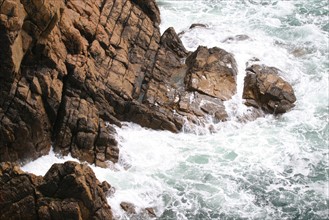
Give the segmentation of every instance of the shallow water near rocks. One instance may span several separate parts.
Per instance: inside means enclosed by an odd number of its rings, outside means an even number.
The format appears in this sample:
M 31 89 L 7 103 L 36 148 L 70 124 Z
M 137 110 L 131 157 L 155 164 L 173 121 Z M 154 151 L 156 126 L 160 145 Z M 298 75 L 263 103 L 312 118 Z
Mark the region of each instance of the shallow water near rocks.
M 142 217 L 128 217 L 119 207 L 122 201 L 134 203 L 138 209 L 153 207 L 159 219 L 306 219 L 329 219 L 329 96 L 328 86 L 329 60 L 328 42 L 329 32 L 329 2 L 321 0 L 301 0 L 297 1 L 277 0 L 222 1 L 218 0 L 158 0 L 162 17 L 161 32 L 172 25 L 177 32 L 185 31 L 181 38 L 187 49 L 194 51 L 199 44 L 210 47 L 217 46 L 234 54 L 239 70 L 237 95 L 231 100 L 225 103 L 230 118 L 227 122 L 215 124 L 209 120 L 208 126 L 212 126 L 212 133 L 205 127 L 185 128 L 183 132 L 176 134 L 164 131 L 153 131 L 128 122 L 121 128 L 117 128 L 121 150 L 120 161 L 110 169 L 92 167 L 100 181 L 106 180 L 116 188 L 116 193 L 107 199 L 117 219 L 142 219 Z M 261 62 L 269 66 L 274 66 L 282 70 L 281 76 L 293 85 L 297 98 L 296 107 L 288 113 L 277 117 L 269 115 L 251 120 L 250 109 L 243 105 L 242 94 L 245 63 L 253 57 L 259 58 Z M 52 164 L 72 159 L 71 157 L 59 158 L 52 153 L 28 164 L 22 169 L 43 176 Z M 207 28 L 199 27 L 189 30 L 191 23 L 207 24 Z M 245 34 L 248 38 L 234 37 Z

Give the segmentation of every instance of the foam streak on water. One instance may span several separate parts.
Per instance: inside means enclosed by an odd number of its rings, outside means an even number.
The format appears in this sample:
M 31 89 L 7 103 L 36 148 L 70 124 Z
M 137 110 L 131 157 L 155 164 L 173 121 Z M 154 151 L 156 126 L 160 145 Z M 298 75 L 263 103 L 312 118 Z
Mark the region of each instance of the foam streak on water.
M 138 209 L 153 206 L 159 219 L 329 219 L 329 185 L 329 148 L 329 104 L 328 77 L 329 69 L 328 34 L 329 30 L 328 11 L 328 2 L 321 0 L 301 0 L 297 1 L 277 0 L 244 0 L 238 1 L 208 0 L 158 0 L 162 16 L 161 32 L 173 25 L 177 32 L 186 31 L 181 40 L 189 50 L 195 50 L 199 44 L 210 47 L 218 46 L 234 54 L 239 67 L 238 84 L 238 93 L 232 100 L 225 103 L 230 116 L 229 122 L 213 125 L 218 133 L 200 132 L 202 135 L 187 133 L 173 134 L 169 132 L 144 129 L 136 125 L 127 123 L 121 128 L 117 128 L 121 151 L 120 162 L 111 169 L 93 168 L 98 178 L 107 181 L 117 189 L 115 195 L 107 199 L 118 219 L 129 219 L 120 208 L 119 204 L 123 201 L 135 203 Z M 245 63 L 252 57 L 257 57 L 265 64 L 279 68 L 283 71 L 281 76 L 293 85 L 298 100 L 294 109 L 290 112 L 278 117 L 266 116 L 247 122 L 240 122 L 250 110 L 242 104 L 242 94 Z M 59 159 L 52 153 L 25 166 L 24 170 L 43 175 L 53 162 L 63 162 L 71 157 Z M 193 23 L 202 23 L 209 26 L 206 28 L 187 29 Z M 247 35 L 248 39 L 240 41 L 226 40 L 237 35 Z

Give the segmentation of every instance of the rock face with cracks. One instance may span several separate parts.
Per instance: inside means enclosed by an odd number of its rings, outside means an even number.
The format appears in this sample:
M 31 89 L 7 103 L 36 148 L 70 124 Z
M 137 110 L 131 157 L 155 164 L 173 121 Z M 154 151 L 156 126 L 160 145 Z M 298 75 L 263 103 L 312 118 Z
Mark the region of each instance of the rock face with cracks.
M 186 123 L 199 124 L 211 117 L 216 121 L 224 121 L 228 117 L 223 102 L 230 99 L 236 92 L 237 66 L 233 55 L 217 47 L 209 48 L 201 46 L 194 52 L 187 51 L 173 28 L 169 28 L 161 36 L 159 26 L 161 16 L 154 0 L 0 0 L 0 161 L 15 161 L 24 162 L 47 154 L 52 146 L 55 151 L 63 155 L 71 154 L 75 158 L 106 168 L 109 162 L 118 162 L 119 150 L 116 138 L 115 126 L 121 126 L 121 121 L 135 122 L 145 127 L 179 132 Z M 0 165 L 0 219 L 112 219 L 112 213 L 105 197 L 111 188 L 107 182 L 99 183 L 91 169 L 87 166 L 71 162 L 53 165 L 44 178 L 22 172 L 16 165 L 7 162 Z M 279 76 L 277 69 L 258 65 L 254 65 L 247 69 L 243 97 L 248 105 L 260 108 L 269 113 L 284 113 L 293 107 L 296 100 L 292 87 Z M 133 204 L 124 203 L 120 206 L 134 216 Z M 155 217 L 154 209 L 146 208 L 143 213 L 148 216 Z
M 96 178 L 91 168 L 86 165 L 82 165 L 75 162 L 66 162 L 63 164 L 54 164 L 44 177 L 38 176 L 31 174 L 25 173 L 16 165 L 7 162 L 0 164 L 0 219 L 93 219 L 112 219 L 112 213 L 111 208 L 107 203 L 105 195 L 109 187 L 103 187 L 110 185 L 106 182 L 100 183 Z
M 167 130 L 174 132 L 180 131 L 186 123 L 202 124 L 210 116 L 216 121 L 224 121 L 227 117 L 223 101 L 229 100 L 236 92 L 237 66 L 233 55 L 217 47 L 209 48 L 201 46 L 194 52 L 187 51 L 173 28 L 167 29 L 161 36 L 159 28 L 160 18 L 159 10 L 154 0 L 150 1 L 138 0 L 57 0 L 0 0 L 0 45 L 2 46 L 0 56 L 0 161 L 24 161 L 36 158 L 49 152 L 51 145 L 58 152 L 64 155 L 71 153 L 73 157 L 104 167 L 108 166 L 108 161 L 117 162 L 119 155 L 115 126 L 120 126 L 122 121 L 134 122 L 149 128 Z M 292 87 L 267 68 L 260 66 L 254 66 L 248 69 L 243 97 L 246 99 L 246 104 L 260 108 L 270 113 L 283 113 L 290 109 L 295 101 Z
M 121 121 L 131 121 L 150 128 L 168 130 L 174 132 L 180 131 L 185 123 L 199 123 L 210 115 L 221 121 L 227 117 L 222 101 L 230 98 L 235 92 L 236 65 L 232 55 L 218 48 L 208 49 L 202 46 L 194 53 L 187 52 L 174 30 L 170 28 L 161 36 L 159 28 L 160 18 L 159 9 L 154 1 L 132 0 L 57 0 L 0 0 L 0 93 L 0 161 L 22 161 L 36 158 L 49 152 L 51 146 L 63 155 L 70 153 L 74 157 L 103 167 L 107 166 L 108 161 L 117 162 L 119 152 L 114 125 L 119 126 Z
M 200 46 L 192 55 L 188 57 L 186 62 L 189 66 L 188 73 L 186 79 L 188 88 L 205 94 L 214 97 L 216 97 L 222 100 L 229 100 L 236 92 L 236 84 L 237 66 L 233 55 L 220 48 L 214 48 L 208 49 L 205 47 Z
M 246 99 L 246 105 L 255 107 L 263 109 L 265 112 L 275 114 L 285 113 L 295 106 L 294 103 L 296 99 L 292 86 L 278 75 L 279 71 L 277 68 L 267 66 L 263 65 L 254 64 L 247 68 L 247 74 L 244 80 L 243 98 Z

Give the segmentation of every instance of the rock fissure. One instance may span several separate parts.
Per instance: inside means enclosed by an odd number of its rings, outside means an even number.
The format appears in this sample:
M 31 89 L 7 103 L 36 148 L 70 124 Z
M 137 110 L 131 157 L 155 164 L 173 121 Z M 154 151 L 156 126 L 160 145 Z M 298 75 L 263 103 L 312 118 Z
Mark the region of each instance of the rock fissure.
M 106 18 L 106 22 L 105 20 L 104 24 L 107 24 L 111 16 L 117 2 L 117 0 L 113 0 L 112 6 Z M 106 31 L 109 35 L 111 33 L 109 29 L 108 31 L 106 28 Z
M 1 122 L 3 121 L 4 117 L 6 117 L 7 114 L 8 116 L 8 111 L 9 111 L 13 103 L 15 98 L 17 97 L 18 91 L 19 86 L 18 85 L 21 79 L 19 79 L 16 84 L 15 89 L 15 91 L 13 95 L 11 96 L 13 97 L 10 97 L 11 95 L 9 91 L 9 95 L 8 95 L 10 99 L 9 103 L 4 112 L 3 116 L 1 118 Z M 4 104 L 3 102 L 4 106 L 6 106 L 5 102 Z
M 97 140 L 99 139 L 100 133 L 101 132 L 100 129 L 100 122 L 98 122 L 98 126 L 96 138 L 95 137 L 93 145 L 94 147 L 93 149 L 94 153 L 94 157 L 93 164 L 95 164 L 96 166 L 97 162 Z
M 114 29 L 115 30 L 117 26 L 122 15 L 122 11 L 121 11 L 115 20 L 115 22 L 113 26 L 112 32 L 110 32 L 109 38 L 109 42 L 113 42 L 111 41 L 112 39 L 114 33 L 115 33 Z M 124 7 L 128 1 L 129 0 L 126 0 L 126 2 L 125 0 L 122 8 L 124 8 Z M 118 46 L 118 44 L 114 44 L 116 43 L 112 44 Z M 108 15 L 111 16 L 111 14 Z
M 2 7 L 6 0 L 2 0 L 1 4 L 0 5 L 0 11 Z

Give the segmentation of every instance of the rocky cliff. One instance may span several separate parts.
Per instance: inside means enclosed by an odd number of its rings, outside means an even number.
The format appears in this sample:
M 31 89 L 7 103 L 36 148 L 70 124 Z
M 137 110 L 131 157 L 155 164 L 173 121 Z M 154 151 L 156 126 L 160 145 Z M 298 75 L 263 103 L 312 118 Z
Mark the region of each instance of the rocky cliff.
M 236 92 L 237 65 L 233 55 L 219 48 L 208 48 L 200 46 L 195 52 L 190 52 L 185 49 L 174 29 L 170 28 L 161 35 L 159 30 L 160 14 L 155 1 L 135 0 L 57 0 L 0 0 L 0 141 L 0 161 L 22 161 L 36 158 L 49 152 L 51 145 L 56 151 L 65 155 L 69 153 L 80 160 L 106 167 L 106 161 L 117 162 L 119 153 L 114 125 L 120 126 L 121 121 L 130 121 L 154 129 L 163 129 L 175 132 L 180 131 L 185 123 L 199 123 L 209 116 L 218 121 L 226 120 L 227 116 L 223 102 L 231 98 Z M 291 108 L 295 99 L 292 88 L 284 86 L 284 92 L 280 92 L 282 81 L 273 81 L 276 76 L 265 74 L 265 90 L 257 89 L 259 79 L 264 78 L 264 73 L 249 68 L 244 94 L 247 104 L 264 110 L 271 113 L 285 112 Z
M 169 28 L 161 36 L 159 28 L 160 16 L 155 0 L 0 0 L 0 162 L 9 161 L 24 162 L 48 153 L 51 147 L 56 151 L 64 155 L 70 154 L 74 157 L 105 168 L 108 161 L 117 162 L 119 154 L 115 126 L 121 126 L 121 121 L 131 121 L 152 129 L 161 129 L 176 132 L 180 131 L 185 123 L 202 123 L 208 116 L 219 122 L 226 120 L 227 116 L 223 102 L 230 99 L 236 92 L 237 65 L 233 55 L 219 48 L 208 48 L 201 46 L 194 52 L 187 51 L 173 28 Z M 108 183 L 99 183 L 89 167 L 72 162 L 54 165 L 43 178 L 22 172 L 16 165 L 7 162 L 0 165 L 0 219 L 112 219 L 112 212 L 105 199 L 106 193 L 111 187 Z M 284 113 L 294 106 L 296 100 L 292 87 L 280 77 L 278 69 L 259 65 L 248 66 L 243 96 L 247 105 L 262 109 L 269 113 Z M 123 209 L 134 215 L 133 204 L 121 203 Z M 154 217 L 154 211 L 150 208 L 144 211 L 149 215 Z
M 222 49 L 200 47 L 193 53 L 186 51 L 174 30 L 170 28 L 161 36 L 159 28 L 160 18 L 159 9 L 154 1 L 134 0 L 96 0 L 92 1 L 78 0 L 0 0 L 0 42 L 1 48 L 0 61 L 0 161 L 22 161 L 36 158 L 47 153 L 51 147 L 65 155 L 69 153 L 81 160 L 101 166 L 106 166 L 106 161 L 117 162 L 119 153 L 113 125 L 120 126 L 120 121 L 132 121 L 148 128 L 169 130 L 175 132 L 180 131 L 185 122 L 198 123 L 209 114 L 219 120 L 225 120 L 227 116 L 222 101 L 230 98 L 236 91 L 235 79 L 237 72 L 236 64 L 233 56 Z

